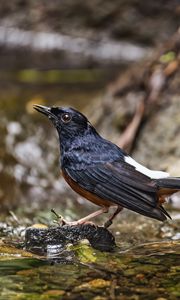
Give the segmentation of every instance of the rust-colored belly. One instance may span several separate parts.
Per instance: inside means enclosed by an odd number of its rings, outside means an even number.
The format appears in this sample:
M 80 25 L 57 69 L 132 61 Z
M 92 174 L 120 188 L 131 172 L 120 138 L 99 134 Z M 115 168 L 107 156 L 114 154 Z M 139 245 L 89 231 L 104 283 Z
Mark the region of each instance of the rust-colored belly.
M 103 199 L 92 193 L 84 189 L 77 184 L 65 171 L 66 170 L 62 170 L 62 174 L 67 183 L 69 184 L 72 189 L 80 195 L 87 199 L 88 200 L 99 206 L 109 207 L 114 205 L 113 202 L 111 202 L 107 200 Z

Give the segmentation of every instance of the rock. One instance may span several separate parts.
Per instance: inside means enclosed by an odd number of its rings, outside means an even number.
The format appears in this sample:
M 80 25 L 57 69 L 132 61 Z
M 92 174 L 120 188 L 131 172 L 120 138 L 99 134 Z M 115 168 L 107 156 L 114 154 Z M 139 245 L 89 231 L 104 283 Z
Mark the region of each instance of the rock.
M 112 251 L 116 246 L 114 237 L 106 228 L 102 227 L 97 227 L 93 225 L 89 224 L 81 225 L 72 226 L 68 225 L 60 226 L 48 227 L 50 228 L 42 227 L 34 227 L 34 226 L 27 228 L 25 235 L 25 245 L 26 249 L 32 252 L 45 255 L 47 252 L 49 246 L 53 246 L 58 248 L 60 250 L 66 249 L 66 246 L 70 243 L 75 245 L 82 240 L 87 239 L 92 247 L 101 251 Z

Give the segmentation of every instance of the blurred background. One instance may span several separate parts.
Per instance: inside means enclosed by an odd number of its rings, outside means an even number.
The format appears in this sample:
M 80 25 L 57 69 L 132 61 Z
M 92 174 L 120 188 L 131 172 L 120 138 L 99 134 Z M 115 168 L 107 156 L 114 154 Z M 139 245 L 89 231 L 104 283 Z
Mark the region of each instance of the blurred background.
M 143 1 L 137 0 L 116 1 L 100 0 L 83 1 L 79 0 L 30 1 L 18 0 L 7 1 L 1 0 L 0 5 L 0 162 L 0 196 L 1 214 L 7 214 L 9 210 L 30 216 L 50 211 L 53 206 L 60 212 L 73 219 L 97 209 L 71 191 L 60 175 L 59 162 L 59 148 L 56 132 L 47 119 L 33 110 L 33 104 L 40 104 L 50 106 L 72 106 L 85 113 L 101 134 L 125 149 L 137 160 L 150 168 L 165 170 L 176 176 L 180 176 L 180 71 L 179 67 L 180 53 L 180 4 L 178 0 Z M 177 195 L 170 205 L 176 216 L 180 205 Z

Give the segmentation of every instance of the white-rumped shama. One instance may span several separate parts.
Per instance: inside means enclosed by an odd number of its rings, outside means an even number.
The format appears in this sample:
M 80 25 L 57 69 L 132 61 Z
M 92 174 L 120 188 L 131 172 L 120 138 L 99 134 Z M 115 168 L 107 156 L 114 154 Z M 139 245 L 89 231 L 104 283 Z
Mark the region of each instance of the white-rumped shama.
M 180 189 L 180 177 L 170 177 L 168 173 L 159 171 L 150 170 L 138 163 L 125 152 L 116 145 L 100 136 L 95 129 L 84 115 L 78 111 L 72 108 L 54 107 L 47 107 L 40 105 L 33 105 L 36 110 L 44 114 L 51 120 L 58 132 L 60 144 L 61 164 L 62 173 L 66 181 L 71 187 L 75 191 L 82 196 L 101 207 L 101 209 L 75 222 L 71 222 L 71 224 L 81 224 L 94 217 L 108 211 L 109 207 L 114 206 L 116 207 L 114 214 L 108 220 L 104 225 L 106 227 L 110 226 L 115 216 L 124 208 L 126 208 L 148 217 L 163 221 L 170 217 L 162 205 L 165 200 L 166 196 L 172 194 Z

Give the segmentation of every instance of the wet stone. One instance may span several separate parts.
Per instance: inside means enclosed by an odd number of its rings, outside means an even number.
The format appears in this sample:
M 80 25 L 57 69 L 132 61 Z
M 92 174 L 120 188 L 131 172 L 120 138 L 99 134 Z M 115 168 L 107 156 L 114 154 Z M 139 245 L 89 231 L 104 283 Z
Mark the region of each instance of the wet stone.
M 80 225 L 72 226 L 68 225 L 52 227 L 37 227 L 33 226 L 26 229 L 25 238 L 25 244 L 26 250 L 43 255 L 47 254 L 49 248 L 54 246 L 60 250 L 64 250 L 69 243 L 75 245 L 81 241 L 85 239 L 89 241 L 90 245 L 94 248 L 101 251 L 113 251 L 116 246 L 114 236 L 107 229 L 103 227 L 99 227 L 89 224 L 84 225 Z

